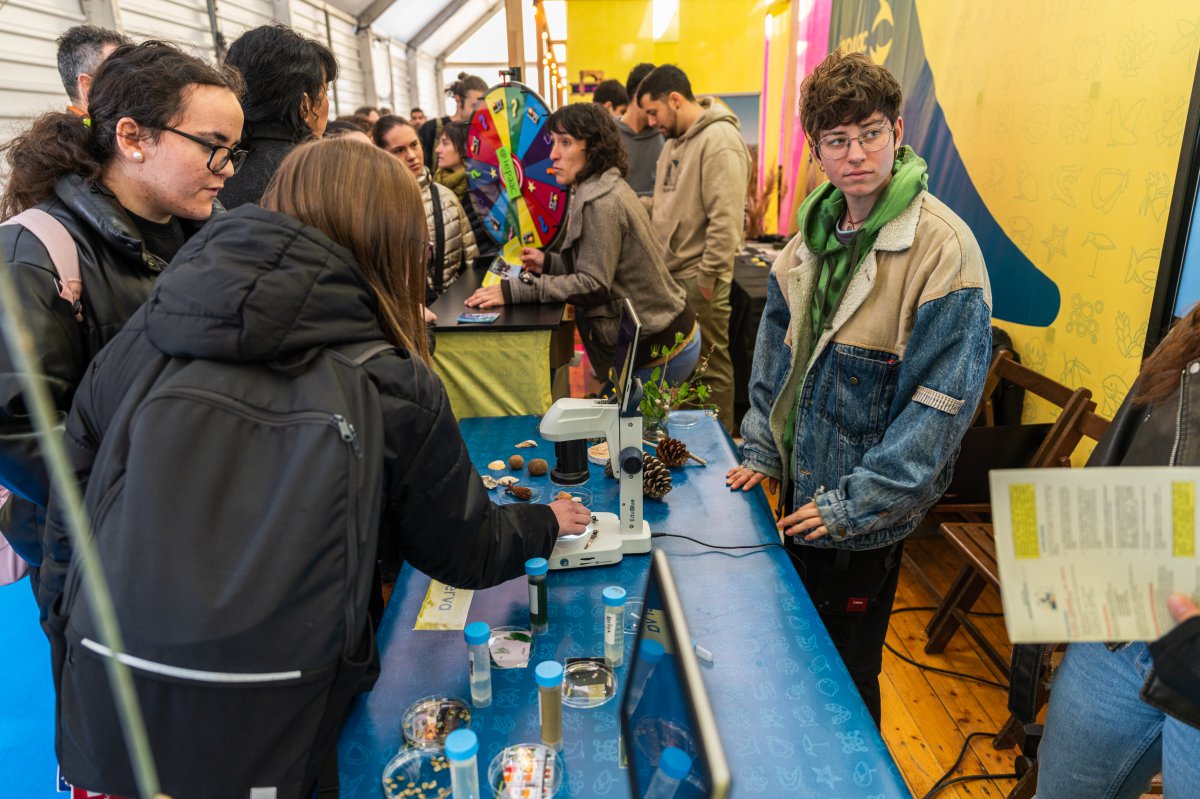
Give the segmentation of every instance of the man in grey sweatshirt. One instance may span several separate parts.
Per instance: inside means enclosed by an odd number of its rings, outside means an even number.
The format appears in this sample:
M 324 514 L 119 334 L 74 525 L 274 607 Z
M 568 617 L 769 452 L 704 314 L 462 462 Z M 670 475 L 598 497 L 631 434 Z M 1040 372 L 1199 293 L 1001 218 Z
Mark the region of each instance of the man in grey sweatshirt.
M 636 92 L 643 79 L 655 69 L 654 64 L 640 63 L 631 70 L 626 85 L 629 101 L 625 111 L 618 121 L 622 142 L 627 156 L 628 170 L 625 179 L 639 197 L 653 197 L 657 162 L 664 145 L 664 137 L 657 129 L 649 124 L 646 113 L 636 102 Z
M 663 249 L 664 261 L 674 280 L 686 289 L 689 303 L 698 315 L 705 349 L 711 352 L 703 381 L 708 384 L 722 423 L 733 432 L 733 368 L 729 350 L 730 293 L 735 255 L 742 246 L 750 160 L 737 117 L 721 101 L 712 98 L 694 99 L 688 77 L 674 65 L 656 67 L 638 86 L 637 100 L 650 121 L 668 140 L 658 161 L 652 212 L 653 227 Z

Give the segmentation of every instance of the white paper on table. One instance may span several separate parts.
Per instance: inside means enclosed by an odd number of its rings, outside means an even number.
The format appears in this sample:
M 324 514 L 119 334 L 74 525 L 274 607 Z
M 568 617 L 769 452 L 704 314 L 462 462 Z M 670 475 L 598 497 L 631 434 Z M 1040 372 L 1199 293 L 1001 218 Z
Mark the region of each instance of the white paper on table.
M 1200 586 L 1200 562 L 1196 558 L 1200 467 L 1108 467 L 1080 469 L 1053 468 L 991 471 L 990 475 L 993 521 L 1004 614 L 1010 639 L 1015 643 L 1090 641 L 1139 641 L 1156 639 L 1175 625 L 1165 602 L 1173 591 L 1196 597 Z

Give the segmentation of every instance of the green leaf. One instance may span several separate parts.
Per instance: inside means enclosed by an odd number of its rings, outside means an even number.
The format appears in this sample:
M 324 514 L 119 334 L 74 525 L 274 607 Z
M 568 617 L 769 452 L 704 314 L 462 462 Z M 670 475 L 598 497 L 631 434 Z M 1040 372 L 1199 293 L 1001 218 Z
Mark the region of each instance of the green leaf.
M 650 383 L 658 384 L 660 380 L 662 369 L 661 367 L 655 367 L 652 371 L 650 379 Z

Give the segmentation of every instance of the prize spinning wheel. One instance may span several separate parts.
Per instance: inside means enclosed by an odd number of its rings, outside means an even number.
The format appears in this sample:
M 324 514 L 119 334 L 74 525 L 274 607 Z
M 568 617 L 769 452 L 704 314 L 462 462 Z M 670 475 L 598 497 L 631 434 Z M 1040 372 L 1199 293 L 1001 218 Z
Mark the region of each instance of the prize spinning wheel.
M 504 262 L 519 266 L 521 247 L 546 248 L 554 242 L 560 232 L 567 205 L 567 190 L 558 184 L 551 170 L 550 154 L 552 142 L 548 126 L 549 110 L 540 97 L 529 87 L 517 82 L 508 82 L 491 88 L 471 118 L 467 142 L 467 169 L 471 198 L 487 232 L 502 247 Z

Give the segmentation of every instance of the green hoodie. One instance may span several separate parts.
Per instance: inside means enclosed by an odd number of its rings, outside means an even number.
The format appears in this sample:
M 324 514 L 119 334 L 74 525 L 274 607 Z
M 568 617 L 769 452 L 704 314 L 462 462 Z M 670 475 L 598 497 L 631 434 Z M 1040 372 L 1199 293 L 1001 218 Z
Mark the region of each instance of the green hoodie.
M 819 340 L 824 327 L 830 323 L 854 274 L 872 248 L 881 228 L 904 211 L 927 186 L 927 164 L 908 145 L 899 150 L 892 169 L 892 177 L 869 214 L 847 244 L 841 244 L 834 232 L 845 207 L 845 194 L 827 181 L 810 194 L 798 211 L 798 224 L 805 245 L 818 258 L 810 317 L 813 345 Z M 784 457 L 790 458 L 793 445 L 798 396 L 793 401 L 787 424 L 783 431 Z
M 818 339 L 824 326 L 830 322 L 846 289 L 862 261 L 870 251 L 881 228 L 900 214 L 927 186 L 927 164 L 908 146 L 902 146 L 895 159 L 890 180 L 869 214 L 847 244 L 841 244 L 834 232 L 845 208 L 845 195 L 830 182 L 824 183 L 810 194 L 798 211 L 798 223 L 806 246 L 818 258 L 818 269 L 810 314 L 814 342 Z

